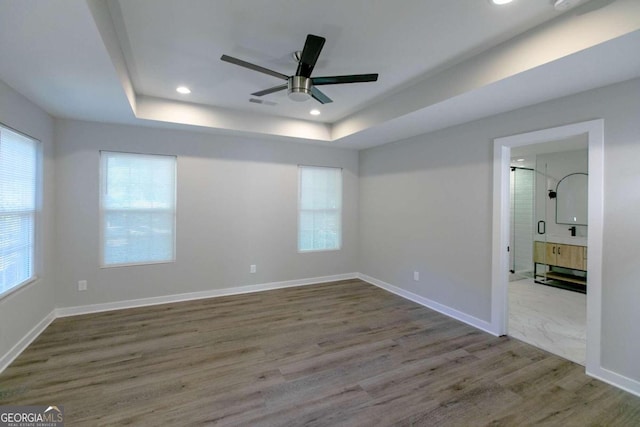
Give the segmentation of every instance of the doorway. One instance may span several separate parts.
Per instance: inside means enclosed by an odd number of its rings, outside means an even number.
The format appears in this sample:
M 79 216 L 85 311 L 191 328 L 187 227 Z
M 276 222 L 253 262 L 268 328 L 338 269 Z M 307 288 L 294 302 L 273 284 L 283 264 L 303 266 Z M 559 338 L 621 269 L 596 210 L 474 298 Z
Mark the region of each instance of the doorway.
M 589 166 L 588 187 L 588 222 L 589 226 L 587 263 L 589 273 L 588 277 L 586 341 L 586 371 L 596 373 L 601 370 L 600 357 L 602 262 L 603 206 L 603 165 L 604 125 L 603 120 L 594 120 L 501 138 L 494 139 L 494 174 L 493 227 L 492 300 L 492 329 L 498 335 L 506 335 L 508 328 L 508 299 L 510 219 L 509 199 L 510 183 L 509 178 L 511 155 L 511 150 L 520 147 L 551 143 L 580 135 L 586 135 L 589 150 L 588 159 Z
M 584 366 L 586 357 L 586 265 L 585 260 L 588 233 L 587 214 L 587 185 L 566 186 L 568 181 L 585 184 L 588 176 L 588 149 L 586 133 L 566 139 L 512 148 L 510 171 L 510 271 L 508 289 L 508 335 Z

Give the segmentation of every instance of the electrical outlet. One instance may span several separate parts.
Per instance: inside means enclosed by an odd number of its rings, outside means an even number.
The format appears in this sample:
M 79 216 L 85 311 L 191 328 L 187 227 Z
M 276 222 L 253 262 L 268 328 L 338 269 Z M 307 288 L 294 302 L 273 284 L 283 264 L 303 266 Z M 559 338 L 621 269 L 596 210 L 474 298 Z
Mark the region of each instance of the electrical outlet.
M 256 273 L 257 269 L 256 270 L 256 265 L 250 265 L 250 273 Z
M 419 281 L 419 273 L 418 271 L 414 271 L 413 276 L 414 281 Z
M 78 281 L 78 291 L 86 291 L 87 289 L 87 280 L 82 280 Z

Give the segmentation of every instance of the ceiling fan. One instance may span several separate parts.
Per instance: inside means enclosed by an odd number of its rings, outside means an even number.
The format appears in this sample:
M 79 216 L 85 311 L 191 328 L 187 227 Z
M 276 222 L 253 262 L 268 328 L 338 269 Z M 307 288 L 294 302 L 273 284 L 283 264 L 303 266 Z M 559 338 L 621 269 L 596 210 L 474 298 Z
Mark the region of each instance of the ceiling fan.
M 336 76 L 310 77 L 326 40 L 322 37 L 310 34 L 306 38 L 305 45 L 300 55 L 295 55 L 298 59 L 298 66 L 295 75 L 290 76 L 226 55 L 221 55 L 221 60 L 285 80 L 287 83 L 250 94 L 258 97 L 287 89 L 289 98 L 295 101 L 305 101 L 311 97 L 322 104 L 334 102 L 315 86 L 324 85 L 369 82 L 377 81 L 378 74 L 367 74 Z

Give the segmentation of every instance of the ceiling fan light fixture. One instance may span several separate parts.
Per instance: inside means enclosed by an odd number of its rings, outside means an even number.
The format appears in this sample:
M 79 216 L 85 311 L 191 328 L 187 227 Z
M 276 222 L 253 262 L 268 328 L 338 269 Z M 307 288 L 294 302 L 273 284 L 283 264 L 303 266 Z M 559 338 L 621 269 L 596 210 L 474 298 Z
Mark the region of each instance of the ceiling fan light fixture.
M 310 78 L 326 39 L 324 37 L 308 34 L 302 51 L 293 53 L 294 59 L 299 63 L 294 76 L 288 76 L 279 72 L 236 58 L 224 54 L 219 58 L 223 61 L 278 78 L 287 82 L 270 88 L 252 93 L 251 95 L 259 97 L 287 89 L 288 98 L 296 102 L 302 102 L 312 98 L 321 104 L 333 103 L 332 99 L 322 92 L 317 86 L 338 84 L 372 82 L 377 81 L 379 74 L 364 74 L 316 77 Z
M 312 88 L 312 84 L 311 79 L 303 76 L 291 76 L 288 80 L 288 96 L 292 101 L 299 102 L 303 102 L 311 98 Z

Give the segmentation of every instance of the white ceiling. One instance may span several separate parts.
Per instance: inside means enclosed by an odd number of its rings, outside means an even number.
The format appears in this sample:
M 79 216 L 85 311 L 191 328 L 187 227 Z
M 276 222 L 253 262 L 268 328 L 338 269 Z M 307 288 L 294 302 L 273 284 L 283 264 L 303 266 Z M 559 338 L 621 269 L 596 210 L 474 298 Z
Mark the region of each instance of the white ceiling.
M 98 0 L 0 0 L 0 79 L 55 116 L 99 121 L 169 126 L 196 126 L 201 130 L 323 142 L 346 147 L 365 148 L 599 86 L 640 76 L 640 3 L 636 0 L 593 0 L 563 14 L 553 9 L 551 0 L 519 0 L 502 7 L 492 5 L 489 0 L 404 0 L 400 3 L 383 0 L 325 0 L 321 1 L 283 0 L 181 0 L 102 1 Z M 286 91 L 265 96 L 274 106 L 249 103 L 250 93 L 282 83 L 275 78 L 220 61 L 220 55 L 227 54 L 290 75 L 297 67 L 290 53 L 301 49 L 308 33 L 324 36 L 327 40 L 312 76 L 370 73 L 380 73 L 379 82 L 321 87 L 335 103 L 321 105 L 312 100 L 300 104 L 287 99 Z M 193 93 L 185 97 L 174 91 L 178 85 L 189 85 Z M 309 115 L 310 108 L 318 108 L 323 113 L 316 118 Z
M 491 46 L 557 15 L 556 11 L 544 1 L 526 1 L 516 7 L 497 8 L 487 1 L 469 0 L 404 0 L 400 3 L 386 0 L 260 1 L 216 1 L 137 0 L 113 2 L 112 15 L 116 21 L 122 20 L 124 31 L 118 32 L 137 93 L 154 97 L 184 100 L 174 89 L 182 83 L 193 88 L 189 100 L 196 103 L 311 120 L 309 109 L 317 106 L 322 112 L 321 121 L 333 122 L 439 67 Z M 264 98 L 276 103 L 276 107 L 249 103 L 250 93 L 281 84 L 279 79 L 220 61 L 220 55 L 227 54 L 290 75 L 294 74 L 297 65 L 292 56 L 293 51 L 302 50 L 308 33 L 324 36 L 327 40 L 312 76 L 376 73 L 380 75 L 378 82 L 321 87 L 334 102 L 323 106 L 311 100 L 303 105 L 288 100 L 285 90 Z

